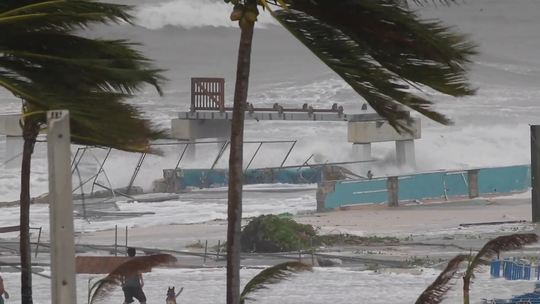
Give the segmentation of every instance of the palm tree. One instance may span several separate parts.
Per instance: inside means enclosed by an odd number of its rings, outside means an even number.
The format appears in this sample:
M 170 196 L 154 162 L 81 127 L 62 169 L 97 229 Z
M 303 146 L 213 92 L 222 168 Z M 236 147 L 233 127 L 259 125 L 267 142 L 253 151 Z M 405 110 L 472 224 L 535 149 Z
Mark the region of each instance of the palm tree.
M 430 108 L 432 101 L 423 96 L 407 89 L 422 89 L 427 88 L 455 97 L 473 95 L 476 91 L 468 82 L 467 69 L 473 55 L 477 54 L 475 44 L 468 40 L 468 36 L 460 34 L 436 20 L 424 20 L 407 8 L 407 0 L 255 0 L 224 0 L 234 4 L 231 20 L 238 21 L 241 29 L 233 110 L 229 167 L 228 222 L 227 245 L 227 304 L 238 304 L 240 300 L 240 242 L 242 211 L 242 174 L 244 118 L 249 84 L 251 50 L 254 27 L 260 7 L 269 11 L 274 18 L 324 63 L 350 85 L 352 89 L 367 101 L 373 109 L 399 132 L 408 131 L 412 119 L 407 114 L 407 109 L 412 109 L 437 122 L 448 125 L 452 120 Z M 282 9 L 273 11 L 269 4 Z M 439 0 L 446 4 L 453 0 Z M 424 1 L 412 0 L 419 4 Z
M 533 233 L 526 234 L 515 234 L 503 236 L 500 236 L 488 242 L 484 246 L 475 256 L 469 255 L 469 262 L 465 273 L 463 277 L 463 294 L 464 304 L 469 304 L 470 302 L 469 296 L 471 280 L 476 270 L 484 265 L 489 265 L 490 263 L 489 259 L 499 255 L 502 252 L 504 252 L 521 249 L 525 246 L 539 241 L 539 236 Z
M 101 23 L 106 24 L 124 22 L 131 23 L 130 6 L 102 3 L 89 0 L 49 0 L 7 0 L 0 3 L 0 85 L 22 100 L 23 117 L 21 123 L 24 144 L 21 171 L 20 220 L 20 250 L 22 271 L 21 280 L 22 304 L 32 304 L 31 266 L 29 228 L 30 182 L 31 158 L 38 134 L 46 127 L 45 111 L 55 109 L 69 109 L 71 120 L 72 142 L 85 145 L 105 146 L 127 151 L 158 152 L 147 149 L 149 141 L 165 137 L 165 132 L 154 127 L 149 120 L 144 119 L 139 109 L 123 102 L 146 84 L 152 84 L 161 95 L 160 83 L 165 79 L 160 75 L 161 70 L 152 67 L 151 61 L 133 48 L 136 44 L 123 40 L 87 39 L 77 34 L 76 30 L 85 29 L 92 24 Z

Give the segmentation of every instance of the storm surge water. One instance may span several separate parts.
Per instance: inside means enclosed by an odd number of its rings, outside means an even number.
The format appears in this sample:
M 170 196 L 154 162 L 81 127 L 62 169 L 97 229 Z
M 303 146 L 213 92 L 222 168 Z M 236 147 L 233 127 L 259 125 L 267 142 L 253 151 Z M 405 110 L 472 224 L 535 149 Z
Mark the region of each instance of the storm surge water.
M 429 6 L 418 9 L 425 18 L 437 17 L 472 36 L 481 46 L 481 51 L 471 72 L 471 79 L 479 89 L 478 96 L 462 99 L 451 98 L 429 92 L 437 107 L 455 121 L 454 126 L 444 127 L 423 118 L 422 139 L 416 141 L 417 170 L 452 169 L 471 167 L 517 165 L 529 162 L 529 145 L 528 124 L 540 122 L 540 92 L 537 86 L 540 81 L 540 31 L 535 30 L 540 26 L 537 14 L 540 9 L 540 1 L 522 0 L 510 3 L 506 0 L 475 0 L 456 6 Z M 170 80 L 166 87 L 166 96 L 161 98 L 149 88 L 131 101 L 142 107 L 158 123 L 168 127 L 178 111 L 189 110 L 190 77 L 222 77 L 226 79 L 226 102 L 232 101 L 239 36 L 240 32 L 236 24 L 229 21 L 231 7 L 220 0 L 133 1 L 116 0 L 137 6 L 135 26 L 96 27 L 87 35 L 111 38 L 126 38 L 143 43 L 141 49 L 161 67 L 168 69 L 166 75 Z M 270 106 L 275 103 L 288 107 L 301 107 L 305 102 L 317 108 L 327 108 L 336 103 L 344 107 L 346 113 L 359 113 L 364 101 L 340 79 L 271 18 L 267 13 L 262 12 L 255 32 L 249 101 L 257 106 Z M 251 122 L 246 123 L 246 136 L 248 140 L 299 140 L 286 164 L 300 164 L 314 153 L 321 162 L 345 161 L 353 159 L 351 144 L 346 141 L 346 123 L 311 122 Z M 377 176 L 396 172 L 394 143 L 373 144 L 373 156 L 381 159 L 372 170 Z M 38 146 L 33 168 L 33 194 L 38 195 L 46 190 L 47 180 L 45 152 L 44 146 Z M 17 199 L 19 178 L 16 170 L 4 170 L 0 172 L 1 194 L 7 199 Z M 110 180 L 126 181 L 125 169 L 115 170 L 120 164 L 137 163 L 138 155 L 125 154 L 113 159 L 107 173 Z M 17 100 L 0 91 L 0 111 L 19 111 Z M 283 146 L 266 146 L 260 153 L 276 158 L 286 152 Z M 253 163 L 254 167 L 267 164 Z

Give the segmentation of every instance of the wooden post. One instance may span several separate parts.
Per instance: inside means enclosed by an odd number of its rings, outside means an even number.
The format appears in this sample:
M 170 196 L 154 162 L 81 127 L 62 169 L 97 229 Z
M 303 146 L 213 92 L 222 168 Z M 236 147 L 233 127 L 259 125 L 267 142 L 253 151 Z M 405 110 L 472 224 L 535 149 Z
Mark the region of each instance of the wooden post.
M 126 226 L 125 235 L 125 254 L 127 257 L 128 241 L 128 226 Z
M 216 261 L 220 260 L 219 259 L 220 248 L 221 244 L 220 245 L 220 240 L 218 240 L 218 244 L 217 251 Z
M 298 244 L 298 248 L 299 262 L 302 262 L 301 249 L 301 243 L 299 240 Z
M 531 141 L 531 175 L 532 197 L 532 222 L 540 222 L 540 162 L 540 143 L 537 141 L 540 140 L 540 125 L 531 125 L 530 133 Z
M 388 202 L 388 206 L 391 207 L 395 207 L 399 206 L 399 181 L 397 176 L 392 176 L 387 178 L 387 184 Z
M 475 198 L 479 196 L 478 179 L 478 174 L 479 170 L 468 170 L 467 173 L 467 177 L 469 192 L 469 198 L 471 199 Z
M 51 303 L 60 304 L 76 304 L 76 289 L 74 227 L 72 185 L 71 162 L 69 111 L 65 110 L 47 111 L 47 135 L 48 157 L 50 216 L 51 267 Z
M 117 257 L 117 241 L 118 231 L 118 227 L 119 226 L 115 225 L 115 236 L 114 251 L 115 257 Z
M 40 227 L 39 230 L 38 238 L 36 246 L 35 258 L 37 258 L 38 254 L 39 247 L 40 243 L 40 240 L 42 232 L 42 227 Z
M 207 256 L 208 240 L 206 240 L 205 243 L 204 258 L 203 264 L 204 263 L 206 263 Z
M 310 238 L 311 252 L 311 258 L 313 267 L 315 265 L 314 258 L 314 251 L 313 240 L 314 239 Z

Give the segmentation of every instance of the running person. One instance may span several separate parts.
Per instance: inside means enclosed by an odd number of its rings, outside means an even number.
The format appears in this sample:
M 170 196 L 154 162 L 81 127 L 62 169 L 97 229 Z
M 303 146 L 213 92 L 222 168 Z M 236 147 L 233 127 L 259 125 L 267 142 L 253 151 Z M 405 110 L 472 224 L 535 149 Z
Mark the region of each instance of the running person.
M 125 298 L 124 304 L 130 304 L 134 302 L 134 299 L 136 299 L 142 304 L 146 304 L 146 297 L 144 293 L 142 288 L 144 287 L 144 281 L 141 273 L 139 272 L 131 276 L 124 278 L 123 290 Z M 128 248 L 127 252 L 130 259 L 136 256 L 136 252 L 135 248 Z

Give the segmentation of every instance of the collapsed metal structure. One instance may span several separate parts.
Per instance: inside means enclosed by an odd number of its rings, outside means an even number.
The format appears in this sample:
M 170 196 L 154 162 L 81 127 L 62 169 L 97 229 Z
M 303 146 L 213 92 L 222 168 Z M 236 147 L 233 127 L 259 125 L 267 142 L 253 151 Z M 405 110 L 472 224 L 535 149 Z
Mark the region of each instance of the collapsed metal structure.
M 73 191 L 77 198 L 84 197 L 93 199 L 98 198 L 106 199 L 117 196 L 134 200 L 133 196 L 148 193 L 181 193 L 187 191 L 191 188 L 212 188 L 227 185 L 228 172 L 226 168 L 217 168 L 230 147 L 228 141 L 215 141 L 213 142 L 180 142 L 158 143 L 153 146 L 160 148 L 167 147 L 179 152 L 179 157 L 174 160 L 174 166 L 158 168 L 162 170 L 162 176 L 149 176 L 148 172 L 142 172 L 147 179 L 140 184 L 141 171 L 151 155 L 142 152 L 137 158 L 133 168 L 128 169 L 127 180 L 125 184 L 115 183 L 105 168 L 110 163 L 117 161 L 111 157 L 112 150 L 89 147 L 82 147 L 77 150 L 72 162 L 72 171 L 75 182 Z M 253 153 L 247 156 L 244 169 L 245 175 L 245 184 L 276 183 L 305 184 L 320 182 L 324 179 L 343 179 L 349 177 L 362 177 L 342 166 L 363 163 L 360 161 L 340 162 L 317 164 L 310 164 L 314 156 L 310 155 L 302 164 L 294 165 L 285 165 L 290 155 L 297 143 L 294 139 L 283 141 L 246 141 L 245 144 L 256 146 Z M 211 165 L 206 168 L 189 168 L 189 160 L 185 153 L 191 145 L 207 145 L 216 143 L 220 147 L 211 159 Z M 287 146 L 285 155 L 281 158 L 277 157 L 278 165 L 253 168 L 262 148 L 274 144 L 281 144 Z M 95 171 L 91 174 L 83 177 L 81 173 L 82 161 L 86 156 L 94 160 Z M 101 159 L 95 154 L 96 149 L 100 151 L 102 155 Z M 124 158 L 129 153 L 119 152 L 125 154 L 116 158 Z M 155 164 L 147 165 L 155 170 Z

